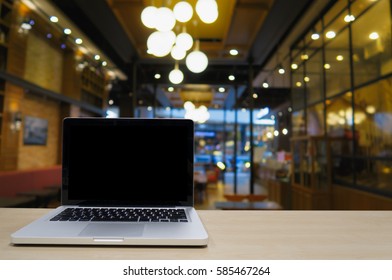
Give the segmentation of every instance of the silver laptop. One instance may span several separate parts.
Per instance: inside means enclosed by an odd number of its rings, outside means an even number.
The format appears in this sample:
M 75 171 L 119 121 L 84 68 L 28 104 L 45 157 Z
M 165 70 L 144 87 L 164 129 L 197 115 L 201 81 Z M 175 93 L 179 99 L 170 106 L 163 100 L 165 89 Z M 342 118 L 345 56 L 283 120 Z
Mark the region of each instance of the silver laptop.
M 132 119 L 122 118 L 116 119 L 94 118 L 66 118 L 63 123 L 63 158 L 61 206 L 12 234 L 11 241 L 15 244 L 62 244 L 109 245 L 146 245 L 203 246 L 207 245 L 208 235 L 193 206 L 194 123 L 190 120 L 182 119 Z

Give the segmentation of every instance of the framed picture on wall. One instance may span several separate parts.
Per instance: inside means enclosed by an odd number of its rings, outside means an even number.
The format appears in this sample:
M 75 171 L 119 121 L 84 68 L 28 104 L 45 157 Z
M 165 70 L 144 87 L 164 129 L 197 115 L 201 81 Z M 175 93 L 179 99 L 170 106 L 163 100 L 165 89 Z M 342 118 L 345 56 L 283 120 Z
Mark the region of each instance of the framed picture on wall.
M 48 124 L 48 120 L 40 118 L 29 116 L 25 116 L 24 127 L 23 141 L 24 145 L 46 145 L 47 141 Z

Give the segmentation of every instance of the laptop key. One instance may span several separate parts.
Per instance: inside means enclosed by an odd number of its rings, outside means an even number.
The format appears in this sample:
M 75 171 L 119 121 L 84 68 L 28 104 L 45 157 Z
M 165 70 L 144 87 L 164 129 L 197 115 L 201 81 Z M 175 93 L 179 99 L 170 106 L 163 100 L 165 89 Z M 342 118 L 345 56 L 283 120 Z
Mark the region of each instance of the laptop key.
M 104 222 L 108 221 L 113 222 L 188 222 L 186 216 L 184 209 L 147 209 L 137 208 L 133 209 L 109 208 L 68 208 L 59 214 L 51 219 L 51 221 L 81 221 Z

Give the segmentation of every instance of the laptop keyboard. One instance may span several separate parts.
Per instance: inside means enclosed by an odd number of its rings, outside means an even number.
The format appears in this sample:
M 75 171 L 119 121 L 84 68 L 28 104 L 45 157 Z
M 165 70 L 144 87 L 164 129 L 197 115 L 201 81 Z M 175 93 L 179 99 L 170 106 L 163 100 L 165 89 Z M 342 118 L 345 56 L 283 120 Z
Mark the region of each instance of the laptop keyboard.
M 87 221 L 98 222 L 174 222 L 188 222 L 184 209 L 163 209 L 125 208 L 81 208 L 68 208 L 63 211 L 51 219 L 50 221 L 79 221 L 83 222 Z

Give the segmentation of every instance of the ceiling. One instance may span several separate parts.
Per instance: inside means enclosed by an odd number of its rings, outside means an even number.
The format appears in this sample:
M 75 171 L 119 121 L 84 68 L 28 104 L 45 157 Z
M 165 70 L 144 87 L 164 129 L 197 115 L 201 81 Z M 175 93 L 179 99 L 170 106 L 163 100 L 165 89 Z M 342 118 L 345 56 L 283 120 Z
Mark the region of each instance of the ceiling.
M 147 53 L 146 41 L 152 30 L 143 26 L 139 17 L 143 9 L 151 4 L 152 0 L 49 0 L 53 4 L 74 22 L 86 36 L 108 56 L 128 77 L 128 81 L 116 84 L 113 89 L 113 97 L 135 91 L 140 105 L 147 105 L 155 97 L 161 106 L 182 107 L 185 101 L 190 100 L 197 104 L 215 108 L 232 107 L 235 103 L 235 89 L 234 85 L 238 85 L 237 90 L 238 95 L 244 95 L 248 92 L 247 85 L 262 71 L 265 64 L 291 29 L 294 24 L 311 4 L 312 0 L 299 0 L 295 1 L 279 0 L 217 0 L 219 16 L 216 22 L 208 25 L 200 21 L 195 13 L 191 21 L 186 24 L 186 30 L 195 38 L 200 40 L 200 50 L 206 53 L 209 59 L 209 66 L 205 71 L 199 74 L 195 74 L 188 71 L 183 61 L 179 65 L 185 76 L 184 81 L 180 86 L 174 86 L 174 90 L 169 91 L 170 83 L 167 78 L 168 74 L 174 67 L 174 61 L 171 57 L 155 58 Z M 269 106 L 268 100 L 272 100 L 274 105 L 278 102 L 272 98 L 274 92 L 285 92 L 287 102 L 288 96 L 288 91 L 283 89 L 271 88 L 262 91 L 270 97 L 254 105 L 261 107 Z M 154 0 L 156 6 L 166 5 L 171 8 L 180 0 Z M 236 57 L 228 54 L 231 48 L 237 49 L 239 53 Z M 181 32 L 183 26 L 177 24 L 173 30 L 177 33 Z M 235 81 L 229 81 L 227 77 L 232 74 L 236 76 Z M 161 78 L 157 80 L 153 77 L 157 73 L 161 74 Z M 194 7 L 197 0 L 187 0 Z M 225 88 L 224 92 L 217 91 L 221 87 Z M 279 103 L 283 100 L 280 94 Z

